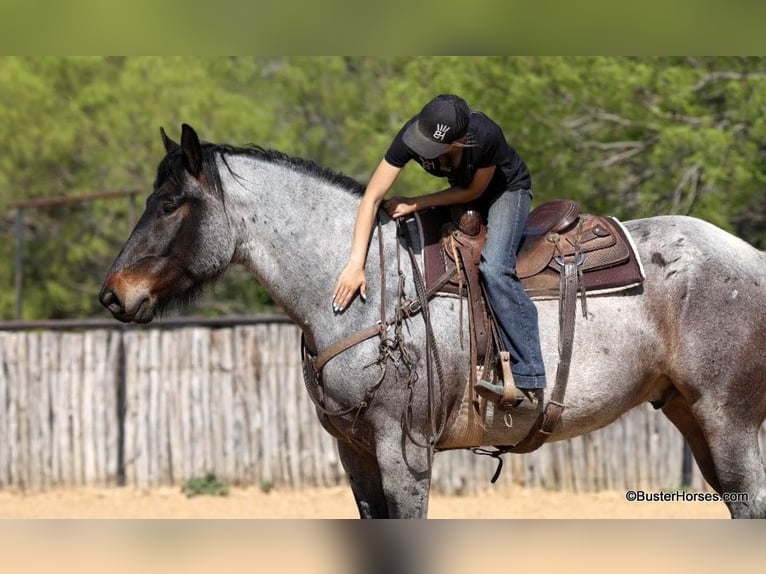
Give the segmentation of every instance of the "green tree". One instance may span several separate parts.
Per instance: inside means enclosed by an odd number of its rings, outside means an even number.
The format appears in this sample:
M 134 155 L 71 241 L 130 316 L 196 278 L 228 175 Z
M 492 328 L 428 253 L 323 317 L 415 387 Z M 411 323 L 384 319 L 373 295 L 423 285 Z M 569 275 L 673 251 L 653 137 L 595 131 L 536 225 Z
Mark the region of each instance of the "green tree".
M 556 197 L 572 197 L 588 210 L 627 219 L 667 213 L 686 213 L 710 220 L 762 248 L 766 247 L 766 172 L 766 58 L 608 57 L 215 57 L 0 57 L 0 136 L 7 145 L 0 159 L 0 210 L 2 225 L 0 280 L 0 319 L 13 318 L 13 211 L 6 208 L 11 201 L 60 195 L 73 196 L 113 190 L 141 190 L 134 209 L 139 213 L 164 150 L 158 134 L 161 125 L 177 140 L 183 121 L 194 126 L 205 140 L 239 144 L 254 143 L 310 159 L 366 182 L 400 126 L 436 93 L 455 92 L 495 119 L 531 168 L 537 204 Z M 105 316 L 95 298 L 105 271 L 130 230 L 135 214 L 127 200 L 102 201 L 25 212 L 25 318 Z M 242 313 L 269 308 L 270 299 L 245 272 L 233 271 L 191 312 Z M 411 195 L 434 191 L 441 183 L 412 167 L 396 182 L 395 194 Z

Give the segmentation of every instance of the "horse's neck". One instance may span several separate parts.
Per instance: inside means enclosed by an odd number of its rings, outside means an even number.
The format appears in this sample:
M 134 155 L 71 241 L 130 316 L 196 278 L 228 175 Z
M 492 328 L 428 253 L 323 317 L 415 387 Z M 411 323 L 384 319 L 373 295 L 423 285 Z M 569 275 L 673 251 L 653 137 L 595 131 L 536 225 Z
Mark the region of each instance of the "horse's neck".
M 238 236 L 234 262 L 244 265 L 269 292 L 272 297 L 306 332 L 313 334 L 313 326 L 320 326 L 330 340 L 349 330 L 350 322 L 357 328 L 370 318 L 349 314 L 346 321 L 340 321 L 332 314 L 332 296 L 335 283 L 349 256 L 354 223 L 359 197 L 317 176 L 304 173 L 289 166 L 243 156 L 226 156 L 227 166 L 218 161 L 227 213 Z M 377 250 L 372 250 L 368 262 L 368 270 L 378 263 Z M 368 272 L 368 282 L 375 284 L 374 272 Z

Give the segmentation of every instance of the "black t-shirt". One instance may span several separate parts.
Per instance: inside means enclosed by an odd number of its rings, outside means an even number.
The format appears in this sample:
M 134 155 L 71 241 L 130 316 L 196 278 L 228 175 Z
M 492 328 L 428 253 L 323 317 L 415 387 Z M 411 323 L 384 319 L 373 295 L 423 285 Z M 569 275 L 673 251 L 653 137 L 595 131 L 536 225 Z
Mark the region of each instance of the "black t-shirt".
M 385 161 L 396 167 L 402 167 L 411 160 L 415 160 L 429 173 L 437 177 L 446 177 L 451 186 L 468 187 L 478 169 L 491 166 L 497 166 L 494 174 L 484 193 L 476 202 L 481 210 L 485 212 L 494 199 L 505 190 L 513 191 L 523 189 L 531 189 L 531 178 L 527 166 L 518 154 L 506 141 L 501 127 L 481 112 L 472 112 L 459 166 L 452 167 L 442 165 L 439 158 L 428 160 L 416 155 L 404 142 L 401 135 L 416 118 L 409 119 L 394 139 L 385 155 Z

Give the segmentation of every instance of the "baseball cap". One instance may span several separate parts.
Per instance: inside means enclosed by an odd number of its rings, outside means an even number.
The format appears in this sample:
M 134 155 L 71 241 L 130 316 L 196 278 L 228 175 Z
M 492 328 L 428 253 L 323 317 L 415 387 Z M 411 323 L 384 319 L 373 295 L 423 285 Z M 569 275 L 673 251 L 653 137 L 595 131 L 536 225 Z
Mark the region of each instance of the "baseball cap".
M 469 121 L 470 111 L 466 102 L 458 96 L 450 94 L 442 94 L 429 101 L 405 131 L 402 137 L 404 142 L 413 152 L 426 159 L 434 159 L 446 151 L 454 141 L 466 135 Z

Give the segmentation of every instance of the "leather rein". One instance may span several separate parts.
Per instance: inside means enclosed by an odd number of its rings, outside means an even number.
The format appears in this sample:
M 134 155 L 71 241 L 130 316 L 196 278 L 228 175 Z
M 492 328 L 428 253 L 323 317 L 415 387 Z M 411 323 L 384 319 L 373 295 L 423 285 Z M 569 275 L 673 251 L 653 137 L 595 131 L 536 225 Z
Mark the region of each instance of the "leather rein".
M 401 267 L 400 250 L 402 245 L 397 241 L 397 257 L 399 281 L 396 308 L 392 318 L 388 318 L 386 303 L 386 266 L 381 224 L 379 215 L 376 220 L 380 266 L 381 288 L 380 318 L 378 322 L 337 341 L 315 354 L 309 350 L 303 337 L 301 343 L 305 383 L 310 397 L 320 412 L 330 417 L 343 416 L 355 411 L 357 415 L 369 405 L 386 375 L 386 368 L 390 360 L 403 365 L 410 374 L 408 381 L 409 393 L 409 405 L 405 414 L 406 430 L 411 440 L 420 447 L 433 449 L 446 425 L 446 417 L 442 416 L 441 425 L 437 429 L 436 422 L 434 367 L 440 383 L 443 381 L 442 368 L 437 349 L 433 342 L 433 333 L 428 312 L 428 301 L 454 276 L 455 270 L 449 270 L 427 289 L 415 257 L 411 239 L 405 225 L 396 219 L 398 235 L 404 238 L 412 267 L 417 298 L 406 300 L 404 296 L 404 277 Z M 366 389 L 364 398 L 354 405 L 336 410 L 328 409 L 324 398 L 318 390 L 324 386 L 321 379 L 321 370 L 330 360 L 353 347 L 376 336 L 380 338 L 378 358 L 368 366 L 376 364 L 382 369 L 377 381 Z M 417 378 L 414 368 L 414 363 L 404 347 L 401 326 L 404 320 L 417 314 L 422 314 L 426 327 L 426 345 L 429 416 L 431 423 L 427 444 L 420 443 L 412 436 L 411 429 L 410 407 L 414 396 L 414 383 Z M 392 326 L 394 330 L 393 337 L 388 336 Z M 398 351 L 398 359 L 392 356 Z

